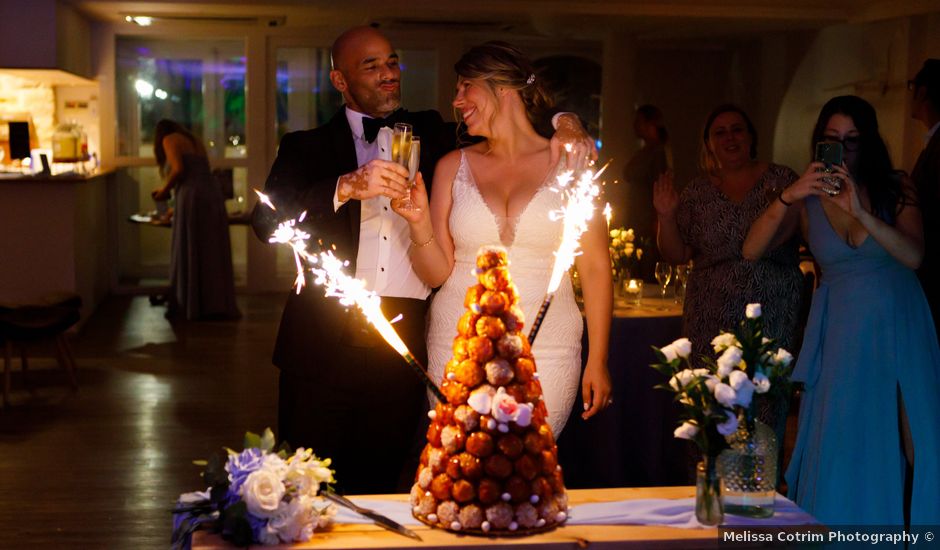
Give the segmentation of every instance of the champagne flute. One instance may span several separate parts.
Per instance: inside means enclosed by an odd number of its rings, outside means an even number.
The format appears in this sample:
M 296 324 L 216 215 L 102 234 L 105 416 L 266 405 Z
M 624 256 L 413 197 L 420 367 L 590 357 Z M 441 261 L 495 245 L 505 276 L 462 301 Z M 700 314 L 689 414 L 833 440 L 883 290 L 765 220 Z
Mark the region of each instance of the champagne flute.
M 671 280 L 673 272 L 672 265 L 667 262 L 657 262 L 655 265 L 655 277 L 661 288 L 661 296 L 664 301 L 666 297 L 666 290 L 668 285 Z
M 683 302 L 688 279 L 691 268 L 690 264 L 680 264 L 675 267 L 676 287 L 676 303 L 680 304 Z
M 392 161 L 401 165 L 409 170 L 409 184 L 413 188 L 420 161 L 420 138 L 413 135 L 412 125 L 404 123 L 396 123 L 393 130 L 392 149 Z M 393 200 L 393 205 L 397 210 L 413 211 L 417 209 L 409 197 Z

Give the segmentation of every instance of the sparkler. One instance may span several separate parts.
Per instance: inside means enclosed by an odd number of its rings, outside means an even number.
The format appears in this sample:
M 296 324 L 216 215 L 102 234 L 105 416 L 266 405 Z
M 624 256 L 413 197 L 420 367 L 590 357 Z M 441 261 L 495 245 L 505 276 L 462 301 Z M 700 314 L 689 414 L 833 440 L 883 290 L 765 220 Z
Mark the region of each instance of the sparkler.
M 297 274 L 295 285 L 298 295 L 306 283 L 304 263 L 310 266 L 306 269 L 314 275 L 314 284 L 323 285 L 326 297 L 336 297 L 344 306 L 356 306 L 376 329 L 385 341 L 398 352 L 440 402 L 446 403 L 447 399 L 432 380 L 395 330 L 389 320 L 385 318 L 380 308 L 381 298 L 372 291 L 367 289 L 364 281 L 347 275 L 343 270 L 349 263 L 335 256 L 332 249 L 313 254 L 307 250 L 307 242 L 312 236 L 296 226 L 307 216 L 305 211 L 298 219 L 281 222 L 269 239 L 269 243 L 284 244 L 290 246 L 293 252 Z M 256 190 L 262 203 L 275 209 L 267 196 Z
M 562 219 L 564 223 L 562 241 L 555 255 L 554 265 L 545 297 L 534 320 L 528 336 L 529 344 L 533 345 L 538 332 L 564 274 L 572 265 L 576 256 L 580 254 L 580 238 L 588 227 L 588 223 L 593 217 L 595 207 L 594 200 L 599 194 L 599 187 L 595 182 L 609 165 L 609 162 L 596 173 L 589 170 L 583 172 L 577 182 L 572 185 L 574 180 L 572 171 L 563 172 L 558 177 L 553 191 L 564 193 L 567 199 L 566 204 L 560 209 L 549 213 L 550 219 L 554 220 Z

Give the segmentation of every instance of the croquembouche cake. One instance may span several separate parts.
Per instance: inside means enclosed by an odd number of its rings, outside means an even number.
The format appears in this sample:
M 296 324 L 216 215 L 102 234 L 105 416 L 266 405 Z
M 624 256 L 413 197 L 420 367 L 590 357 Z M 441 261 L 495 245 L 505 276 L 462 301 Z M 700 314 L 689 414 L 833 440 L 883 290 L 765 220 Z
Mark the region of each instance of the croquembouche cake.
M 475 272 L 478 283 L 468 288 L 464 303 L 466 310 L 460 318 L 453 344 L 453 357 L 446 365 L 441 389 L 448 402 L 438 404 L 428 413 L 431 420 L 415 481 L 410 494 L 413 515 L 425 524 L 452 531 L 475 534 L 521 534 L 550 530 L 567 519 L 567 498 L 553 434 L 549 425 L 535 361 L 523 329 L 526 320 L 518 305 L 519 295 L 510 275 L 506 251 L 500 247 L 483 247 L 478 253 Z

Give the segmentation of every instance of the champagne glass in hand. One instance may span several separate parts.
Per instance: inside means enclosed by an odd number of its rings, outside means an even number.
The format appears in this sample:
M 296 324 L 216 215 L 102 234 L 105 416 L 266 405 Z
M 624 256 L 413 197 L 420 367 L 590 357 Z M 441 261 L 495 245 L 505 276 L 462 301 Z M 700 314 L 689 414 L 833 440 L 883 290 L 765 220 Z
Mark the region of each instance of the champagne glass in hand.
M 409 182 L 413 190 L 415 177 L 418 170 L 420 159 L 420 138 L 412 135 L 412 129 L 410 125 L 403 123 L 395 123 L 392 145 L 392 161 L 400 164 L 409 170 Z M 413 211 L 417 208 L 413 203 L 410 196 L 400 199 L 394 199 L 391 204 L 397 211 Z
M 657 262 L 655 266 L 655 277 L 661 288 L 661 296 L 663 300 L 665 300 L 667 287 L 672 277 L 672 265 L 667 262 Z

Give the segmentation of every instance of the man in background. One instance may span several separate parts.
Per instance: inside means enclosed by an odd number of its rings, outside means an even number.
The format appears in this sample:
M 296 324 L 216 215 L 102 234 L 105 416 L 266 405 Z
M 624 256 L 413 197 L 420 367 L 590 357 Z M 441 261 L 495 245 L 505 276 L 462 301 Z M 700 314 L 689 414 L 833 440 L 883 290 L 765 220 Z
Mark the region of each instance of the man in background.
M 920 154 L 911 173 L 912 179 L 918 191 L 924 227 L 925 254 L 918 274 L 932 312 L 934 322 L 940 337 L 940 130 L 940 59 L 928 59 L 909 85 L 913 93 L 912 106 L 912 117 L 922 123 L 927 130 L 924 149 Z

